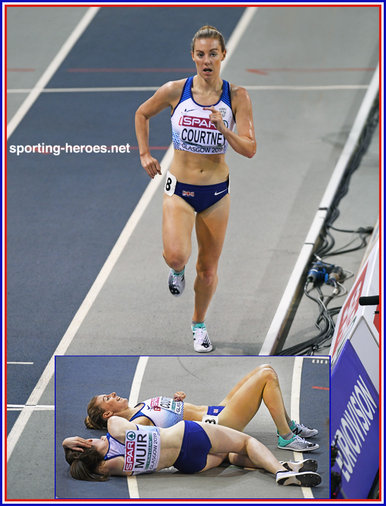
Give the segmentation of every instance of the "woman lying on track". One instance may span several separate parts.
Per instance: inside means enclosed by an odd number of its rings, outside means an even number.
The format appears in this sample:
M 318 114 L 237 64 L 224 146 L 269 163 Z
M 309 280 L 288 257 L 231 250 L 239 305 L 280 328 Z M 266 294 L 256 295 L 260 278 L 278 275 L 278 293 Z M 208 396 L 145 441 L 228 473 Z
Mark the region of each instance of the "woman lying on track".
M 310 459 L 299 462 L 286 462 L 280 463 L 264 445 L 249 435 L 224 426 L 188 421 L 182 421 L 168 428 L 137 425 L 120 417 L 113 416 L 108 419 L 108 434 L 98 439 L 84 439 L 77 436 L 68 438 L 63 441 L 66 459 L 70 466 L 71 476 L 75 479 L 105 481 L 109 475 L 128 476 L 156 471 L 173 466 L 183 473 L 195 473 L 218 467 L 227 457 L 231 464 L 251 468 L 262 468 L 276 476 L 276 482 L 281 485 L 317 486 L 321 481 L 321 476 L 316 472 L 317 462 Z
M 318 431 L 292 421 L 286 411 L 283 400 L 278 377 L 273 368 L 267 363 L 256 368 L 239 381 L 220 404 L 216 406 L 196 405 L 184 402 L 186 395 L 182 392 L 177 392 L 173 399 L 165 397 L 154 397 L 138 404 L 134 407 L 128 406 L 128 399 L 119 396 L 114 392 L 107 395 L 101 394 L 92 398 L 88 405 L 88 415 L 85 420 L 86 427 L 94 429 L 105 429 L 108 419 L 113 415 L 122 417 L 130 421 L 134 421 L 142 425 L 152 425 L 162 427 L 168 427 L 182 420 L 199 421 L 204 421 L 225 426 L 242 431 L 256 414 L 263 400 L 269 411 L 276 426 L 278 434 L 278 448 L 283 449 L 301 451 L 310 451 L 318 449 L 319 445 L 303 439 L 317 435 Z

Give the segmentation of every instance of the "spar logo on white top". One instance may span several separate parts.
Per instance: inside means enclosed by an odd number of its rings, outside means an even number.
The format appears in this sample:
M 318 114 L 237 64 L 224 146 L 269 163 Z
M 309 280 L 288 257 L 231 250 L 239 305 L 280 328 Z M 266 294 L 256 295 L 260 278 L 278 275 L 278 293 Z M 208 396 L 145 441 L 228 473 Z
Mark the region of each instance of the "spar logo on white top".
M 179 124 L 182 126 L 204 129 L 213 130 L 217 130 L 215 126 L 208 118 L 199 117 L 195 116 L 185 115 L 180 118 Z M 223 120 L 225 125 L 228 126 L 226 120 Z
M 125 457 L 123 470 L 135 474 L 147 473 L 155 471 L 159 462 L 160 452 L 160 438 L 159 429 L 156 427 L 145 427 L 138 424 L 138 430 L 130 430 L 126 431 L 125 440 Z
M 127 431 L 126 433 L 125 444 L 125 456 L 124 471 L 131 472 L 133 471 L 135 459 L 134 457 L 135 455 L 135 440 L 136 438 L 135 431 Z

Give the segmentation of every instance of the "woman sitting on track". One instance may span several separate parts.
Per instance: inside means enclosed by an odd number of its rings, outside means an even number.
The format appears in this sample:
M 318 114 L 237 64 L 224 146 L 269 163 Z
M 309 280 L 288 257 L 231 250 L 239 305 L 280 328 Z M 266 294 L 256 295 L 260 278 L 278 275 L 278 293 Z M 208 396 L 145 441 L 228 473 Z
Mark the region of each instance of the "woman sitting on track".
M 72 477 L 77 479 L 103 481 L 110 475 L 127 476 L 156 471 L 173 466 L 183 473 L 194 473 L 203 471 L 219 466 L 227 457 L 231 464 L 252 468 L 261 468 L 276 475 L 276 483 L 283 485 L 317 486 L 321 481 L 321 477 L 316 472 L 317 462 L 309 459 L 301 462 L 280 463 L 266 447 L 251 436 L 223 426 L 189 421 L 182 421 L 166 429 L 155 427 L 137 425 L 120 417 L 113 416 L 108 421 L 108 434 L 100 438 L 86 440 L 77 436 L 65 439 L 63 443 L 66 459 L 69 464 Z
M 278 447 L 282 449 L 301 451 L 311 451 L 320 448 L 318 444 L 309 442 L 302 438 L 316 436 L 318 431 L 296 423 L 290 419 L 285 409 L 277 374 L 270 365 L 265 364 L 256 368 L 239 381 L 218 406 L 200 406 L 183 402 L 185 398 L 185 393 L 177 392 L 172 399 L 164 397 L 156 397 L 138 404 L 134 407 L 129 407 L 127 398 L 117 396 L 115 392 L 108 395 L 98 395 L 92 398 L 88 405 L 88 415 L 85 420 L 86 427 L 94 429 L 105 429 L 108 419 L 114 415 L 125 418 L 130 421 L 135 421 L 143 425 L 155 425 L 161 427 L 168 427 L 182 420 L 207 421 L 242 431 L 255 415 L 263 400 L 269 411 L 277 428 L 278 434 Z

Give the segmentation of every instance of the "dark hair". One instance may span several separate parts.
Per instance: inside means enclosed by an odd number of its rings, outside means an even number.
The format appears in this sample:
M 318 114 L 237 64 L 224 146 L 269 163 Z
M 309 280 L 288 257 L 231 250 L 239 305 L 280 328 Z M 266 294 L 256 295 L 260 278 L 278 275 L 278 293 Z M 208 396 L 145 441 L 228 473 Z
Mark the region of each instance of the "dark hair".
M 84 449 L 84 451 L 79 451 L 67 448 L 64 449 L 66 460 L 70 466 L 70 474 L 74 479 L 90 481 L 105 481 L 109 478 L 109 473 L 101 473 L 96 470 L 103 460 L 104 459 L 94 446 L 90 448 Z
M 100 429 L 102 430 L 107 428 L 107 420 L 103 418 L 104 410 L 100 407 L 96 405 L 97 396 L 94 396 L 90 401 L 87 407 L 87 411 L 88 415 L 85 419 L 84 422 L 87 428 L 94 429 Z
M 226 50 L 225 45 L 225 41 L 223 36 L 220 31 L 219 31 L 214 27 L 209 25 L 205 25 L 200 28 L 195 34 L 192 40 L 191 45 L 191 50 L 193 53 L 194 49 L 195 42 L 197 39 L 206 38 L 211 38 L 216 39 L 220 42 L 221 49 L 223 52 Z

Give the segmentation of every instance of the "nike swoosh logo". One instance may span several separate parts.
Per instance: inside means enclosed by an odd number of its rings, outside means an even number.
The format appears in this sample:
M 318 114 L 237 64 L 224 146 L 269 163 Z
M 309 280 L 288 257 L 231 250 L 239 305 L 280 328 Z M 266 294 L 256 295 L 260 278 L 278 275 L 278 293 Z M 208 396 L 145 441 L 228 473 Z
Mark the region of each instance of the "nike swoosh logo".
M 196 108 L 192 108 L 194 109 L 189 109 L 188 111 L 186 108 L 184 112 L 190 112 L 198 109 Z
M 226 189 L 224 190 L 223 190 L 219 192 L 215 192 L 214 195 L 216 196 L 222 193 L 227 191 L 227 189 Z

